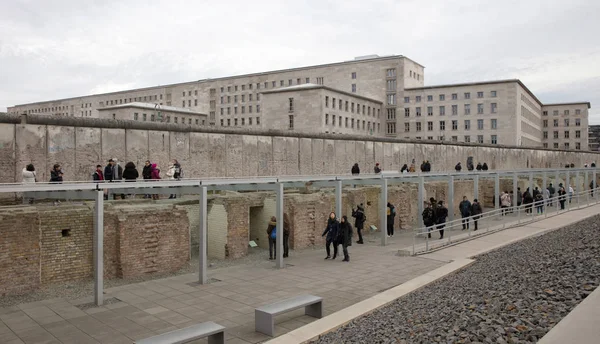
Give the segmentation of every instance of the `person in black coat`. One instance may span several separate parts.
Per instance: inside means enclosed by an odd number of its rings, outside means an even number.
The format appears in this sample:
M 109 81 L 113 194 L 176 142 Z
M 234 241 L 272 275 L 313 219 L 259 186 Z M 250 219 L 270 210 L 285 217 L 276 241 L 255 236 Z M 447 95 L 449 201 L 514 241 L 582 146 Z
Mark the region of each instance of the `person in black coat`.
M 484 162 L 482 166 L 482 170 L 485 171 L 489 170 L 488 169 L 488 167 L 487 163 Z
M 326 249 L 327 255 L 325 259 L 331 259 L 330 251 L 330 247 L 332 243 L 334 246 L 334 254 L 333 259 L 337 257 L 338 246 L 335 242 L 338 236 L 339 224 L 338 220 L 337 220 L 335 212 L 331 212 L 327 222 L 327 226 L 322 235 L 322 236 L 326 236 Z
M 135 181 L 139 176 L 139 172 L 138 172 L 134 163 L 132 162 L 128 162 L 125 166 L 122 176 L 126 181 L 131 182 Z
M 55 164 L 52 169 L 50 174 L 51 174 L 50 182 L 53 183 L 62 183 L 63 181 L 63 172 L 62 172 L 60 164 Z
M 443 229 L 445 226 L 446 219 L 448 216 L 448 209 L 443 205 L 443 201 L 439 200 L 441 201 L 438 201 L 438 205 L 435 213 L 436 215 L 436 222 L 437 226 L 436 227 L 439 231 L 440 235 L 440 239 L 443 239 L 444 230 Z
M 463 200 L 459 205 L 459 209 L 461 214 L 462 220 L 462 230 L 469 229 L 469 218 L 471 215 L 471 206 L 472 208 L 471 202 L 469 202 L 466 196 L 463 196 Z
M 360 169 L 358 163 L 355 163 L 351 169 L 352 176 L 353 175 L 359 175 L 360 173 Z
M 482 169 L 482 167 L 481 163 L 478 163 L 476 166 L 476 170 L 479 171 L 483 170 Z
M 455 168 L 456 172 L 460 172 L 462 169 L 461 163 L 459 161 L 455 166 Z
M 148 159 L 145 163 L 144 168 L 143 166 L 142 176 L 145 181 L 148 181 L 152 179 L 152 168 L 151 163 Z M 152 196 L 151 194 L 148 194 L 144 195 L 144 198 L 151 198 Z
M 352 245 L 352 235 L 353 233 L 351 224 L 348 221 L 347 216 L 343 216 L 340 223 L 338 234 L 338 244 L 341 244 L 342 246 L 344 257 L 343 261 L 349 262 L 349 256 L 347 247 Z
M 355 219 L 355 227 L 356 227 L 359 239 L 356 244 L 364 244 L 362 236 L 362 229 L 364 228 L 364 224 L 366 220 L 366 217 L 364 211 L 364 207 L 362 203 L 361 204 L 357 206 L 357 209 L 352 211 L 352 215 Z

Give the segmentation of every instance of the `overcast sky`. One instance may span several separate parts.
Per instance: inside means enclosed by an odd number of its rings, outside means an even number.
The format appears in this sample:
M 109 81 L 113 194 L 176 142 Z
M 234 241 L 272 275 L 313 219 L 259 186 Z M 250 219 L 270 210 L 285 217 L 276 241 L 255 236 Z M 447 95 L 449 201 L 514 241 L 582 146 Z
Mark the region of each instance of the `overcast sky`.
M 375 54 L 401 54 L 425 65 L 425 85 L 513 78 L 519 78 L 544 102 L 591 101 L 590 121 L 600 125 L 600 0 L 510 0 L 496 1 L 474 0 L 368 0 L 242 1 L 64 0 L 2 0 L 0 4 L 0 111 L 16 104 L 216 77 L 348 60 L 356 56 Z

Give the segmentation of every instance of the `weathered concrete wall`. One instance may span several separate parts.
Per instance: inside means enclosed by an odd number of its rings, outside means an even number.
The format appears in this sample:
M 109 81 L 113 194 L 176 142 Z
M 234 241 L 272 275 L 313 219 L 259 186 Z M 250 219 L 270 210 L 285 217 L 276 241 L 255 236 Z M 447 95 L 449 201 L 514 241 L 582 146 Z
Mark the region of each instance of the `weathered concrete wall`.
M 83 118 L 59 118 L 40 116 L 27 116 L 27 124 L 17 123 L 20 119 L 3 115 L 0 119 L 0 155 L 6 168 L 0 169 L 0 182 L 20 182 L 22 168 L 28 163 L 32 163 L 37 167 L 39 180 L 48 180 L 51 167 L 55 163 L 62 163 L 66 180 L 89 180 L 97 162 L 103 164 L 110 158 L 118 158 L 121 162 L 132 161 L 140 167 L 147 158 L 156 163 L 165 171 L 170 159 L 177 159 L 182 163 L 186 177 L 232 177 L 313 174 L 347 174 L 354 162 L 360 163 L 363 173 L 371 173 L 374 163 L 379 162 L 384 170 L 399 170 L 402 165 L 415 159 L 417 168 L 424 159 L 432 162 L 432 171 L 453 171 L 456 163 L 460 160 L 465 167 L 467 157 L 472 156 L 475 162 L 487 162 L 491 169 L 511 170 L 532 167 L 560 167 L 569 162 L 581 167 L 586 162 L 600 160 L 598 154 L 591 152 L 532 149 L 517 147 L 430 143 L 419 141 L 394 140 L 375 138 L 365 141 L 364 137 L 322 135 L 302 136 L 284 131 L 241 132 L 201 128 L 184 128 L 172 124 L 125 122 Z

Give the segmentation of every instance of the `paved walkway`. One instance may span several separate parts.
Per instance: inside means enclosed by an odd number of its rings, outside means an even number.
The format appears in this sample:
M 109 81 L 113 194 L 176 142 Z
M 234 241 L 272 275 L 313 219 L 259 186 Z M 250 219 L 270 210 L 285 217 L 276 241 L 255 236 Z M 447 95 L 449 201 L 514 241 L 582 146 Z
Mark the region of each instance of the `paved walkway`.
M 354 245 L 350 248 L 351 263 L 343 263 L 339 257 L 336 261 L 324 260 L 324 250 L 309 250 L 292 256 L 285 261 L 291 265 L 281 270 L 274 269 L 274 263 L 267 260 L 254 265 L 241 265 L 209 271 L 209 278 L 220 280 L 206 285 L 196 285 L 197 275 L 191 274 L 134 284 L 106 290 L 105 299 L 118 298 L 119 302 L 82 310 L 78 305 L 92 302 L 91 298 L 75 300 L 53 299 L 14 306 L 0 309 L 0 343 L 130 343 L 134 340 L 143 338 L 206 321 L 214 321 L 227 327 L 226 334 L 229 343 L 255 343 L 265 341 L 271 338 L 254 331 L 254 308 L 300 294 L 308 293 L 324 297 L 325 315 L 333 313 L 444 265 L 443 262 L 422 258 L 396 256 L 399 244 L 384 247 L 369 245 Z M 303 314 L 303 310 L 299 310 L 277 317 L 276 335 L 280 335 L 316 320 Z

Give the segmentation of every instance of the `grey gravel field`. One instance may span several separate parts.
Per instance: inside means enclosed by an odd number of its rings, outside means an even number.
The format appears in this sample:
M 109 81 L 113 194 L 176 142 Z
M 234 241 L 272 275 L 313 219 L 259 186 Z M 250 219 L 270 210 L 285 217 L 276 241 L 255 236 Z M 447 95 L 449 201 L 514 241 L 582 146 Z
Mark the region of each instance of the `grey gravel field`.
M 311 343 L 520 343 L 535 343 L 597 287 L 600 281 L 600 215 L 538 237 L 530 238 L 486 254 L 476 257 L 476 262 L 464 269 L 377 310 L 370 314 L 356 319 L 335 331 L 326 334 Z

